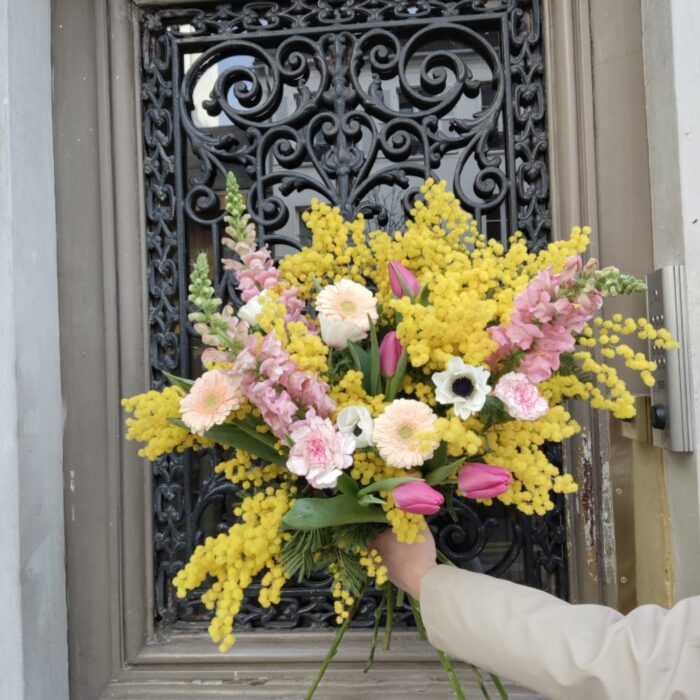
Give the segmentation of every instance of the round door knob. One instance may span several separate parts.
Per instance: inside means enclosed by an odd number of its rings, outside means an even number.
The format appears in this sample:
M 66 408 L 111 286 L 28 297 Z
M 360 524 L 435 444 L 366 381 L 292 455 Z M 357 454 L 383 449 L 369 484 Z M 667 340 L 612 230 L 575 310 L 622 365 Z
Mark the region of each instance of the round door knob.
M 666 428 L 668 417 L 667 407 L 662 404 L 658 404 L 651 407 L 651 424 L 654 429 L 663 430 Z

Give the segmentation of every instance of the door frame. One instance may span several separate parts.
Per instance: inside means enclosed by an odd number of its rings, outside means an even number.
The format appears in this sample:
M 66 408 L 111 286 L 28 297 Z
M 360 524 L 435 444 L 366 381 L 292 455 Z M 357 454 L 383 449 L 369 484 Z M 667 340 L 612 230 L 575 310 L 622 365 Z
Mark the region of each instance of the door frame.
M 229 697 L 234 691 L 242 697 L 301 697 L 325 653 L 333 632 L 284 633 L 263 631 L 240 634 L 239 644 L 222 656 L 204 633 L 179 632 L 159 638 L 152 624 L 153 599 L 149 469 L 132 444 L 124 444 L 119 398 L 141 392 L 148 384 L 148 332 L 139 86 L 136 80 L 139 53 L 136 9 L 146 5 L 172 5 L 174 1 L 86 0 L 54 0 L 52 21 L 55 86 L 54 116 L 59 272 L 78 254 L 86 261 L 84 277 L 59 275 L 64 394 L 67 416 L 64 447 L 71 691 L 74 700 L 126 697 L 172 698 Z M 590 39 L 589 0 L 573 3 L 543 0 L 547 69 L 553 231 L 564 231 L 574 224 L 597 221 Z M 603 602 L 614 592 L 614 550 L 609 518 L 599 517 L 610 501 L 607 474 L 607 428 L 585 411 L 579 415 L 584 432 L 572 446 L 569 463 L 595 508 L 569 508 L 571 596 L 574 601 Z M 411 631 L 397 631 L 391 656 L 381 658 L 367 682 L 357 670 L 366 658 L 369 632 L 350 633 L 326 679 L 327 692 L 361 693 L 368 683 L 388 697 L 400 697 L 407 686 L 430 695 L 442 682 L 439 664 L 426 661 L 426 648 Z

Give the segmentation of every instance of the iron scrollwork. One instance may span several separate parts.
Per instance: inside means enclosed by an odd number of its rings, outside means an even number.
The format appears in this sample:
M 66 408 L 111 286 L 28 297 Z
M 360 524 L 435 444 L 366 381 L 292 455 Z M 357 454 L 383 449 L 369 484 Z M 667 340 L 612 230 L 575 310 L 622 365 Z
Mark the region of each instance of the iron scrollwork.
M 151 369 L 153 387 L 163 386 L 163 370 L 189 376 L 197 348 L 187 320 L 186 277 L 191 254 L 204 246 L 217 261 L 222 223 L 221 193 L 225 172 L 234 170 L 248 190 L 248 204 L 261 237 L 279 256 L 304 245 L 295 205 L 317 196 L 338 206 L 348 218 L 362 212 L 372 225 L 387 227 L 400 224 L 424 178 L 444 178 L 489 234 L 504 240 L 518 228 L 535 248 L 548 240 L 550 232 L 547 145 L 540 0 L 280 0 L 276 2 L 197 3 L 196 7 L 143 8 L 140 16 L 142 112 L 147 239 Z M 204 533 L 224 527 L 236 489 L 212 471 L 219 455 L 206 451 L 195 458 L 187 454 L 158 459 L 153 467 L 157 617 L 164 623 L 199 624 L 207 615 L 197 603 L 175 601 L 170 581 Z M 562 506 L 544 520 L 532 521 L 505 510 L 488 510 L 459 504 L 455 520 L 443 514 L 436 521 L 442 546 L 461 565 L 478 568 L 567 595 Z M 287 628 L 326 625 L 333 616 L 323 577 L 287 589 L 281 606 L 263 611 L 250 596 L 238 621 L 243 625 Z M 216 269 L 216 284 L 223 298 L 237 302 L 235 281 Z M 358 624 L 370 624 L 376 602 L 370 596 L 358 618 Z

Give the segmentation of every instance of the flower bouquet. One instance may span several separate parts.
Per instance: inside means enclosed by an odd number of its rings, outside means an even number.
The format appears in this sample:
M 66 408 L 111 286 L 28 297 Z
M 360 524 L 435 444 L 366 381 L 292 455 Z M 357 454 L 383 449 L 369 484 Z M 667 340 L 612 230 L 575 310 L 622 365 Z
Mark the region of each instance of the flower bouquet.
M 196 381 L 168 375 L 171 386 L 124 400 L 129 438 L 144 442 L 141 454 L 152 459 L 167 453 L 218 445 L 228 451 L 216 470 L 238 487 L 235 525 L 201 543 L 173 581 L 180 598 L 204 585 L 203 604 L 214 613 L 208 631 L 223 652 L 234 643 L 233 625 L 247 587 L 258 581 L 261 606 L 278 605 L 284 583 L 325 569 L 332 575 L 338 633 L 307 699 L 312 696 L 364 593 L 372 584 L 382 592 L 368 664 L 372 663 L 381 620 L 386 621 L 388 643 L 396 599 L 372 540 L 388 527 L 405 543 L 420 539 L 428 517 L 463 497 L 491 506 L 494 499 L 532 516 L 553 509 L 552 493 L 574 493 L 577 484 L 548 460 L 542 446 L 571 438 L 580 428 L 564 406 L 567 399 L 579 398 L 622 419 L 634 416 L 633 399 L 613 364 L 618 359 L 652 385 L 654 364 L 622 342 L 626 335 L 649 339 L 668 349 L 675 345 L 668 332 L 642 319 L 598 316 L 605 297 L 644 291 L 644 284 L 614 268 L 598 269 L 596 261 L 581 262 L 589 242 L 589 229 L 574 228 L 570 237 L 532 253 L 518 233 L 507 247 L 480 234 L 473 219 L 443 184 L 427 180 L 415 202 L 404 232 L 367 232 L 364 218 L 344 222 L 338 209 L 314 200 L 304 218 L 314 237 L 311 245 L 275 265 L 266 246 L 259 247 L 234 176 L 227 180 L 224 268 L 236 274 L 242 305 L 237 311 L 216 299 L 204 253 L 196 261 L 190 283 L 191 320 L 206 349 L 202 356 L 204 372 Z M 438 653 L 457 697 L 464 697 L 447 656 Z M 418 627 L 421 631 L 418 602 L 409 599 Z

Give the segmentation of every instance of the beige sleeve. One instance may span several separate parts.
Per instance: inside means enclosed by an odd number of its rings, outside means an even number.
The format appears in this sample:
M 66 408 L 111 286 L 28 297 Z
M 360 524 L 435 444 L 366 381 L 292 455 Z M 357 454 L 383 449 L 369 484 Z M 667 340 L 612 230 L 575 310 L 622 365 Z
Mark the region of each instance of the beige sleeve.
M 438 566 L 422 578 L 420 604 L 430 642 L 453 657 L 473 664 L 540 693 L 551 700 L 688 700 L 700 698 L 700 596 L 681 601 L 671 611 L 655 606 L 642 606 L 626 616 L 606 607 L 594 605 L 572 605 L 543 592 L 501 580 L 445 566 Z

